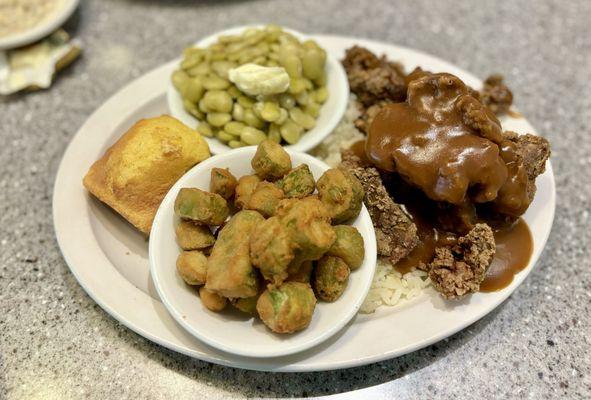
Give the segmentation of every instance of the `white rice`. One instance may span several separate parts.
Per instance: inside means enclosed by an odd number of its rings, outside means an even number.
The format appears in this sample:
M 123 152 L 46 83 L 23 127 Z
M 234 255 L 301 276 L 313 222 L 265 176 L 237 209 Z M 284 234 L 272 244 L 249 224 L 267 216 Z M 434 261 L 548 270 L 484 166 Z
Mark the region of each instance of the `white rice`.
M 427 287 L 431 284 L 426 272 L 416 269 L 403 275 L 394 269 L 388 261 L 383 259 L 378 259 L 375 274 L 371 288 L 360 310 L 361 313 L 373 313 L 379 306 L 394 306 L 416 297 Z M 347 110 L 343 119 L 335 129 L 318 147 L 313 150 L 312 154 L 321 159 L 331 166 L 336 167 L 341 161 L 341 150 L 349 147 L 354 143 L 364 138 L 364 135 L 355 128 L 354 121 L 359 115 L 355 100 L 351 97 Z
M 416 269 L 403 275 L 394 269 L 390 262 L 382 259 L 378 259 L 375 273 L 371 288 L 365 300 L 360 309 L 360 313 L 372 313 L 379 307 L 383 305 L 388 306 L 394 306 L 402 302 L 419 296 L 424 288 L 428 287 L 431 283 L 425 271 Z
M 333 131 L 321 144 L 311 151 L 313 155 L 322 160 L 332 167 L 338 166 L 341 161 L 341 150 L 349 147 L 356 142 L 366 137 L 354 127 L 354 121 L 361 115 L 353 98 L 349 100 L 348 107 L 342 120 Z

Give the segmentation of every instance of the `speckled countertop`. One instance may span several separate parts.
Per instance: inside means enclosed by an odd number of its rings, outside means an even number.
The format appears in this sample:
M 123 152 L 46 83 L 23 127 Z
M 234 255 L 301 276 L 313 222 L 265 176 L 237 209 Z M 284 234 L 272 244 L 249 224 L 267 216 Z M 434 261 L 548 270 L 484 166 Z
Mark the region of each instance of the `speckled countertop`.
M 591 264 L 589 217 L 591 202 L 591 1 L 415 1 L 411 2 L 315 0 L 286 1 L 252 0 L 159 1 L 155 0 L 83 0 L 77 13 L 68 24 L 69 30 L 84 42 L 84 56 L 60 76 L 52 90 L 0 99 L 0 398 L 16 399 L 121 398 L 277 397 L 318 396 L 367 388 L 366 398 L 591 398 L 591 350 L 590 346 Z M 177 56 L 184 45 L 204 35 L 229 26 L 256 22 L 277 22 L 303 31 L 353 35 L 397 43 L 440 56 L 482 77 L 493 71 L 504 72 L 515 94 L 517 106 L 552 144 L 558 196 L 556 218 L 548 245 L 536 269 L 511 298 L 486 317 L 450 339 L 404 357 L 364 367 L 331 372 L 275 375 L 222 367 L 197 361 L 154 345 L 116 322 L 89 298 L 75 280 L 61 256 L 54 236 L 51 214 L 52 187 L 58 163 L 70 138 L 95 108 L 132 79 Z

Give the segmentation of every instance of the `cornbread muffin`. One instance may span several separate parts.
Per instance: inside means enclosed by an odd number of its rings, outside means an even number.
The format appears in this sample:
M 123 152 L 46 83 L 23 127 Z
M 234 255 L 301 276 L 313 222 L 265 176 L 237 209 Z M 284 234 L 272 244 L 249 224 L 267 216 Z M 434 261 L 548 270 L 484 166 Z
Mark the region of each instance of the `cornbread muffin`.
M 149 234 L 157 208 L 170 188 L 187 170 L 210 156 L 208 145 L 198 132 L 188 127 L 176 119 L 169 116 L 164 115 L 159 117 L 140 120 L 135 124 L 112 146 L 107 150 L 103 157 L 94 163 L 84 178 L 83 183 L 86 189 L 100 200 L 110 206 L 143 233 Z

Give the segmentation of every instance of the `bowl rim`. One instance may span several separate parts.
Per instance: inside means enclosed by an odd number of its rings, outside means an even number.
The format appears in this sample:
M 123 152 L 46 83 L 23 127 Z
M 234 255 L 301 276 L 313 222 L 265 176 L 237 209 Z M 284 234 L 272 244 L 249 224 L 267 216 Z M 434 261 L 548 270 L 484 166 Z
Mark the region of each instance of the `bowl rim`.
M 347 110 L 348 101 L 350 90 L 347 76 L 345 71 L 339 60 L 335 57 L 327 52 L 326 62 L 331 72 L 336 78 L 337 86 L 346 96 L 337 97 L 335 106 L 325 124 L 307 140 L 301 140 L 294 144 L 286 144 L 281 146 L 289 150 L 305 152 L 310 150 L 318 145 L 335 129 Z M 179 104 L 179 100 L 182 102 L 180 95 L 169 78 L 166 94 L 168 110 L 172 116 L 180 120 L 184 123 L 191 121 L 191 127 L 196 126 L 199 122 L 196 118 L 185 111 Z M 249 28 L 262 28 L 266 26 L 265 24 L 253 24 L 233 27 L 216 32 L 197 41 L 194 45 L 200 47 L 208 46 L 216 41 L 220 36 L 238 34 Z M 212 154 L 221 154 L 233 150 L 233 149 L 215 138 L 203 137 L 208 143 Z M 305 40 L 311 37 L 296 30 L 284 26 L 280 26 L 283 30 L 294 35 L 301 40 Z M 181 64 L 182 57 L 175 60 L 175 70 Z M 323 103 L 321 110 L 325 107 L 327 103 Z
M 365 256 L 362 267 L 366 278 L 365 285 L 358 289 L 359 293 L 354 303 L 350 304 L 348 311 L 344 311 L 337 323 L 331 326 L 309 340 L 293 345 L 286 344 L 284 350 L 257 351 L 255 352 L 245 347 L 233 347 L 202 333 L 184 318 L 182 313 L 173 305 L 161 286 L 161 279 L 160 272 L 163 267 L 157 263 L 159 248 L 163 238 L 159 233 L 166 222 L 164 220 L 167 209 L 173 208 L 175 196 L 183 185 L 187 185 L 183 182 L 193 176 L 208 172 L 214 167 L 226 167 L 225 160 L 240 158 L 252 158 L 256 150 L 252 145 L 211 157 L 198 164 L 182 176 L 169 191 L 161 203 L 155 216 L 149 242 L 149 264 L 152 281 L 162 302 L 169 313 L 186 331 L 199 340 L 211 346 L 226 352 L 242 356 L 258 358 L 269 358 L 289 355 L 303 351 L 322 343 L 344 328 L 357 314 L 371 287 L 377 261 L 377 245 L 373 225 L 367 209 L 364 204 L 358 218 L 369 234 L 363 235 L 365 247 Z M 306 153 L 292 151 L 288 151 L 291 158 L 297 158 L 300 163 L 314 164 L 324 170 L 332 168 L 322 161 Z

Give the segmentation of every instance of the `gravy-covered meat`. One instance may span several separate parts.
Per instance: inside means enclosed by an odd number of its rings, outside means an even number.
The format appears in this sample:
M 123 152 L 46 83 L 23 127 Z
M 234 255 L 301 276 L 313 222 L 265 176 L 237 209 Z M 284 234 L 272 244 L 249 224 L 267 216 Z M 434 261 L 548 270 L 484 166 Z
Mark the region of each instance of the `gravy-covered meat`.
M 533 200 L 536 190 L 535 179 L 545 171 L 545 165 L 551 154 L 550 145 L 547 139 L 531 134 L 519 135 L 515 132 L 507 131 L 503 133 L 504 142 L 511 144 L 514 151 L 514 158 L 519 161 L 513 164 L 513 169 L 516 163 L 521 166 L 520 175 L 520 181 L 525 189 L 526 201 L 520 208 L 525 210 Z M 510 199 L 503 202 L 502 197 L 494 202 L 478 205 L 478 212 L 480 216 L 485 218 L 491 224 L 496 227 L 510 226 L 518 220 L 520 209 L 514 210 L 506 206 L 510 203 Z M 509 183 L 505 186 L 515 185 L 515 181 Z M 499 196 L 503 196 L 503 191 L 501 191 Z
M 493 200 L 507 178 L 507 169 L 500 155 L 497 144 L 502 140 L 501 126 L 497 119 L 476 100 L 468 94 L 467 88 L 459 78 L 449 74 L 428 74 L 409 83 L 407 102 L 385 105 L 373 120 L 369 132 L 366 151 L 372 162 L 382 170 L 398 173 L 410 183 L 420 188 L 430 199 L 457 204 L 463 203 L 469 188 L 473 188 L 472 196 L 481 202 Z
M 375 227 L 379 255 L 388 257 L 399 273 L 405 273 L 415 268 L 425 269 L 434 285 L 444 298 L 456 299 L 479 290 L 490 266 L 501 266 L 512 276 L 528 259 L 529 250 L 524 250 L 520 261 L 515 255 L 519 252 L 506 252 L 508 239 L 513 245 L 519 236 L 517 227 L 525 224 L 520 219 L 533 200 L 536 189 L 535 180 L 544 170 L 550 151 L 549 143 L 542 137 L 504 132 L 497 116 L 509 112 L 514 97 L 499 75 L 490 75 L 480 91 L 474 90 L 457 77 L 448 73 L 434 73 L 418 67 L 407 75 L 398 64 L 393 64 L 356 45 L 347 51 L 343 64 L 347 72 L 352 92 L 358 97 L 361 115 L 354 124 L 367 137 L 342 153 L 342 166 L 358 178 L 366 192 L 364 201 L 369 210 Z M 495 256 L 497 245 L 494 240 L 499 240 L 499 254 Z
M 531 201 L 527 188 L 528 176 L 516 144 L 503 136 L 500 123 L 493 113 L 475 98 L 468 87 L 458 78 L 450 74 L 427 74 L 409 83 L 407 102 L 384 105 L 374 118 L 369 129 L 366 151 L 369 158 L 381 170 L 397 173 L 408 182 L 421 190 L 432 200 L 459 206 L 467 202 L 480 203 L 494 202 L 494 207 L 497 212 L 514 217 L 522 216 Z
M 468 234 L 459 238 L 456 244 L 452 246 L 440 247 L 435 250 L 435 257 L 428 266 L 430 278 L 435 288 L 447 299 L 455 299 L 460 298 L 470 293 L 478 291 L 494 256 L 496 250 L 495 241 L 492 229 L 487 224 L 477 224 Z
M 504 114 L 508 112 L 513 101 L 513 95 L 510 89 L 504 84 L 502 75 L 498 74 L 492 74 L 484 82 L 483 87 L 479 93 L 480 101 L 485 105 L 493 112 L 498 115 Z
M 365 192 L 364 202 L 370 214 L 375 230 L 379 256 L 387 256 L 393 265 L 410 253 L 418 243 L 417 228 L 401 206 L 394 202 L 384 186 L 379 173 L 375 167 L 364 165 L 360 159 L 352 151 L 346 150 L 342 154 L 342 162 L 340 168 L 346 169 L 359 180 L 363 187 Z
M 344 60 L 342 62 L 348 76 L 351 91 L 355 94 L 360 102 L 367 107 L 379 101 L 385 100 L 394 102 L 403 101 L 406 96 L 405 74 L 399 64 L 387 61 L 385 57 L 379 58 L 367 49 L 358 46 L 354 46 L 347 50 Z

